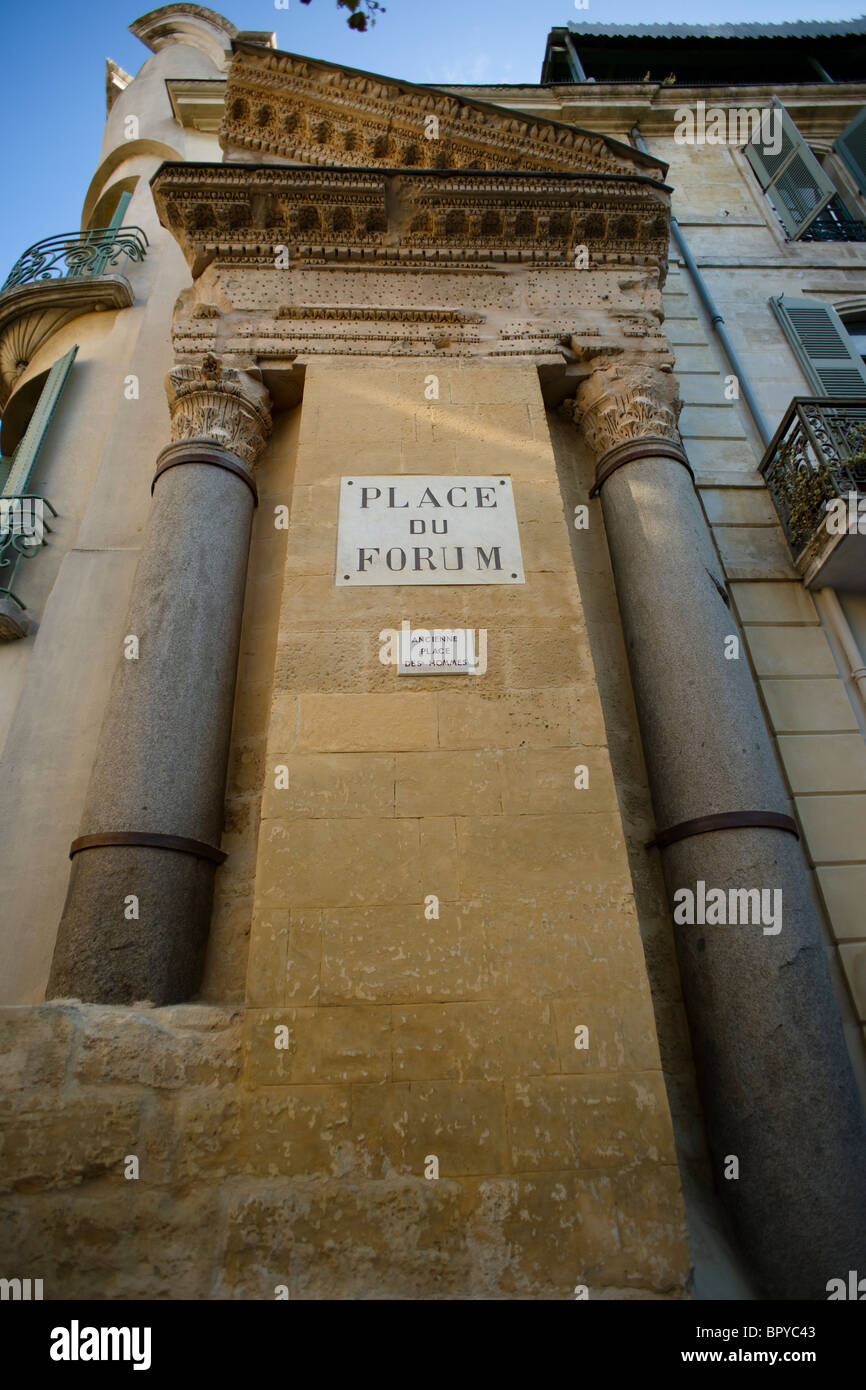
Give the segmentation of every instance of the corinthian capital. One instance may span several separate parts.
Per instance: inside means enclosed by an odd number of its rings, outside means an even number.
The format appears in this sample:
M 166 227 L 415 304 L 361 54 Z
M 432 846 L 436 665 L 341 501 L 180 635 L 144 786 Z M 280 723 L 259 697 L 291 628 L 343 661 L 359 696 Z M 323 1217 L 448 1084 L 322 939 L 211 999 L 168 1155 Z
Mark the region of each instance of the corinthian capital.
M 257 368 L 243 370 L 225 367 L 214 355 L 207 354 L 200 365 L 178 365 L 170 371 L 165 382 L 171 416 L 171 441 L 205 440 L 235 454 L 250 467 L 254 465 L 271 430 L 270 397 Z
M 625 445 L 651 439 L 662 439 L 682 448 L 677 423 L 681 404 L 678 394 L 678 383 L 668 363 L 660 365 L 614 357 L 595 358 L 590 364 L 592 373 L 579 385 L 572 407 L 574 423 L 580 426 L 599 464 L 611 451 Z

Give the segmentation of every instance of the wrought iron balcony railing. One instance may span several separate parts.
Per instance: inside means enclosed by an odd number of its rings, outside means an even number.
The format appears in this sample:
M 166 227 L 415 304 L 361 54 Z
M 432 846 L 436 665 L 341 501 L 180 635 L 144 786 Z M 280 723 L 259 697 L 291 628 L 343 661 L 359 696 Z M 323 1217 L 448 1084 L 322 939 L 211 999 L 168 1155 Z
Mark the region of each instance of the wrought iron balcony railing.
M 51 533 L 51 528 L 45 519 L 44 508 L 55 518 L 57 514 L 47 499 L 31 494 L 23 494 L 12 498 L 0 498 L 0 598 L 8 597 L 23 610 L 25 606 L 13 588 L 21 560 L 34 557 L 45 543 L 44 532 Z
M 103 275 L 109 270 L 125 263 L 127 259 L 136 262 L 143 261 L 149 243 L 143 230 L 133 225 L 65 234 L 45 239 L 28 248 L 15 264 L 0 289 L 0 293 L 18 286 L 37 281 L 73 279 Z
M 852 493 L 866 494 L 866 399 L 853 397 L 823 398 L 794 398 L 764 456 L 760 468 L 793 553 L 797 556 L 822 528 L 828 502 L 835 498 L 847 498 Z
M 866 242 L 866 225 L 852 216 L 839 198 L 834 196 L 799 239 L 803 241 L 843 241 Z

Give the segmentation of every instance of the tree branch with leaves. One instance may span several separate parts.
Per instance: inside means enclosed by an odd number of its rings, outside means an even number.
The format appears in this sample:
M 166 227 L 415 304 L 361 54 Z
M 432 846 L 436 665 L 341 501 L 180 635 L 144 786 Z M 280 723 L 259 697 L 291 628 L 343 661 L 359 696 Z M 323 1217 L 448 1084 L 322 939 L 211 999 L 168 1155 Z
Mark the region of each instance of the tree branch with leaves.
M 348 27 L 360 32 L 364 32 L 375 25 L 375 13 L 386 13 L 385 7 L 377 0 L 336 0 L 337 7 L 350 12 L 347 21 Z M 312 0 L 300 0 L 304 4 L 310 4 Z

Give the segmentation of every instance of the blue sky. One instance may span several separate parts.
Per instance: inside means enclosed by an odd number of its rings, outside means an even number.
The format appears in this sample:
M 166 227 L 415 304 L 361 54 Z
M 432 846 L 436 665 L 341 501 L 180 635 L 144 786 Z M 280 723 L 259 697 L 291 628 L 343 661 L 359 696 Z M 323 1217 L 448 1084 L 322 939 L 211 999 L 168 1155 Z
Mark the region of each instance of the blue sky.
M 309 6 L 290 0 L 288 10 L 275 8 L 273 0 L 223 0 L 222 12 L 240 28 L 276 30 L 278 47 L 423 83 L 538 82 L 548 29 L 569 22 L 711 23 L 855 18 L 866 9 L 865 0 L 736 0 L 724 5 L 699 0 L 589 0 L 589 9 L 576 11 L 572 0 L 385 0 L 387 11 L 367 34 L 351 32 L 333 0 L 313 0 Z M 35 240 L 78 228 L 83 198 L 95 168 L 104 120 L 104 62 L 107 55 L 134 74 L 149 53 L 125 28 L 143 9 L 133 0 L 0 0 L 0 129 L 4 130 L 3 207 L 0 219 L 0 284 L 20 253 Z

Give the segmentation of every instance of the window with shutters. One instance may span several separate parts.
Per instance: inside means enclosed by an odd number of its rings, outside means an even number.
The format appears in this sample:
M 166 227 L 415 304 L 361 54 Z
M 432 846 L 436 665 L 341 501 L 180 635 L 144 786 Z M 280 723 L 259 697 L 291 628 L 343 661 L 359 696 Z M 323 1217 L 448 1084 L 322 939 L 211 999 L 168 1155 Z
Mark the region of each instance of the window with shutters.
M 834 148 L 844 162 L 854 180 L 861 195 L 866 196 L 866 107 L 865 107 L 850 123 L 835 142 Z
M 829 513 L 859 517 L 861 499 L 866 492 L 866 322 L 852 315 L 847 328 L 833 306 L 812 299 L 780 297 L 769 301 L 810 385 L 809 394 L 797 390 L 759 465 L 797 565 L 807 584 L 866 593 L 866 532 L 832 529 L 826 523 Z
M 76 344 L 62 357 L 56 361 L 44 377 L 33 383 L 28 383 L 13 396 L 6 409 L 0 431 L 0 446 L 6 471 L 2 481 L 2 497 L 7 498 L 24 495 L 31 484 L 34 467 L 78 349 Z
M 31 627 L 20 591 L 21 561 L 34 557 L 45 542 L 45 532 L 50 533 L 49 519 L 56 514 L 48 499 L 41 495 L 34 477 L 35 466 L 78 349 L 74 345 L 42 378 L 26 384 L 11 399 L 3 417 L 0 445 L 6 455 L 0 454 L 0 642 L 24 637 Z
M 772 99 L 780 127 L 779 150 L 773 150 L 760 131 L 744 148 L 744 153 L 790 240 L 866 241 L 866 225 L 855 216 L 842 197 L 836 185 L 798 129 L 790 114 L 777 98 Z M 855 130 L 848 146 L 859 150 L 859 142 L 866 139 L 866 133 Z M 856 122 L 839 138 L 842 142 Z
M 866 318 L 844 320 L 844 326 L 849 338 L 854 345 L 861 358 L 866 364 Z
M 769 301 L 815 395 L 829 397 L 846 397 L 866 400 L 866 364 L 861 353 L 863 342 L 850 335 L 835 309 L 830 305 L 806 299 L 781 296 Z M 865 331 L 866 323 L 857 321 Z
M 866 224 L 853 216 L 841 196 L 837 194 L 817 216 L 799 239 L 805 242 L 820 241 L 845 241 L 866 242 Z

